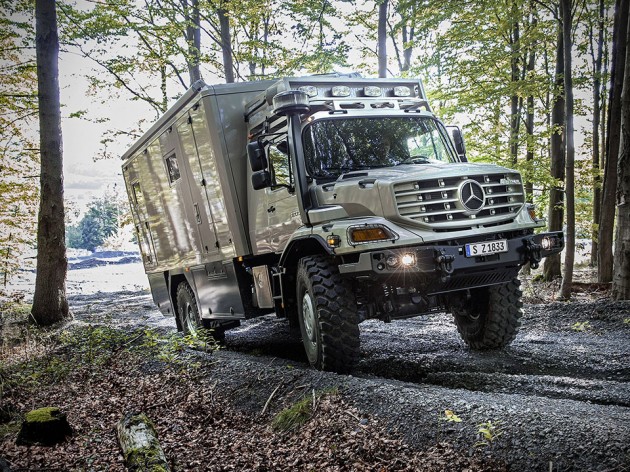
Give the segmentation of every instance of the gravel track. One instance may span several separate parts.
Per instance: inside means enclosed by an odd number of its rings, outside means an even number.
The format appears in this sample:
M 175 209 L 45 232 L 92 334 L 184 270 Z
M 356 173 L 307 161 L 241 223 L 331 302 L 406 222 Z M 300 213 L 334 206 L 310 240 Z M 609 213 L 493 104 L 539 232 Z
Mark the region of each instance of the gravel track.
M 345 376 L 316 371 L 308 367 L 300 340 L 290 331 L 287 324 L 271 315 L 246 322 L 240 327 L 226 333 L 227 348 L 214 354 L 213 360 L 220 360 L 212 371 L 220 385 L 242 409 L 258 414 L 276 387 L 280 386 L 273 402 L 275 410 L 309 389 L 340 388 L 342 395 L 366 413 L 381 418 L 415 447 L 424 448 L 439 441 L 449 441 L 462 451 L 486 454 L 505 461 L 516 471 L 549 470 L 630 471 L 630 320 L 630 302 L 596 301 L 525 305 L 521 331 L 509 348 L 499 352 L 475 352 L 468 349 L 458 335 L 451 316 L 443 313 L 385 324 L 376 320 L 361 323 L 361 360 L 354 374 Z M 174 318 L 164 318 L 154 306 L 147 292 L 126 291 L 73 296 L 70 300 L 76 319 L 83 322 L 104 322 L 124 326 L 153 326 L 165 331 L 174 330 Z M 478 446 L 478 425 L 488 421 L 497 424 L 501 434 L 487 446 Z M 453 410 L 462 420 L 461 424 L 437 421 L 445 409 Z M 572 329 L 576 322 L 586 323 L 582 332 Z

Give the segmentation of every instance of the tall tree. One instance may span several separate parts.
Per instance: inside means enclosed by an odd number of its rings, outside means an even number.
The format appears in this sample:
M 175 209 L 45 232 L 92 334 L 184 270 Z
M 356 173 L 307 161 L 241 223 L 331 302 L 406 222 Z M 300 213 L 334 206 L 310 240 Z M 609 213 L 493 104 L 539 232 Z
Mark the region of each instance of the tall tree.
M 378 76 L 382 78 L 387 77 L 387 28 L 388 0 L 381 0 L 379 4 L 378 31 L 377 49 L 378 53 Z
M 563 276 L 560 291 L 560 298 L 566 300 L 570 299 L 573 280 L 573 267 L 575 255 L 575 181 L 574 168 L 575 156 L 574 133 L 574 108 L 572 66 L 572 37 L 573 7 L 572 0 L 561 0 L 561 7 L 564 51 L 564 74 L 565 108 L 566 123 L 565 128 L 566 147 L 565 176 L 566 220 L 566 240 Z
M 64 212 L 62 143 L 58 65 L 59 45 L 57 29 L 56 0 L 36 0 L 36 46 L 40 137 L 41 172 L 40 181 L 40 205 L 38 219 L 37 248 L 37 267 L 35 291 L 31 313 L 36 323 L 43 325 L 49 325 L 70 317 L 65 288 L 67 267 Z
M 593 15 L 590 16 L 591 21 L 589 25 L 589 42 L 593 72 L 593 88 L 592 92 L 593 98 L 592 143 L 593 192 L 593 199 L 592 218 L 593 224 L 591 235 L 591 266 L 596 266 L 598 251 L 597 231 L 601 205 L 601 181 L 600 170 L 601 166 L 600 147 L 600 135 L 601 117 L 602 109 L 601 105 L 602 91 L 602 80 L 604 41 L 604 28 L 605 20 L 604 16 L 605 8 L 604 0 L 598 0 L 597 16 Z
M 599 244 L 598 265 L 598 280 L 602 283 L 608 283 L 612 281 L 613 269 L 613 255 L 612 248 L 616 202 L 617 174 L 621 123 L 621 98 L 627 46 L 625 40 L 628 26 L 626 21 L 629 15 L 630 0 L 617 0 L 615 7 L 615 19 L 613 31 L 613 54 L 611 70 L 611 86 L 609 94 L 608 121 L 608 127 L 604 179 L 602 190 L 602 200 L 598 239 Z
M 191 0 L 190 7 L 187 0 L 181 0 L 186 22 L 186 40 L 188 45 L 187 64 L 190 80 L 190 85 L 201 79 L 200 65 L 201 47 L 199 0 Z
M 563 229 L 564 213 L 564 194 L 563 185 L 565 177 L 565 153 L 564 138 L 565 122 L 564 69 L 564 50 L 562 21 L 558 21 L 558 35 L 556 45 L 555 78 L 554 83 L 553 102 L 551 114 L 551 129 L 550 146 L 551 176 L 554 180 L 549 193 L 548 226 L 549 231 L 559 231 Z M 545 257 L 543 272 L 544 280 L 549 281 L 561 276 L 561 258 L 560 254 Z
M 612 296 L 616 299 L 630 300 L 630 47 L 626 47 L 626 57 L 622 91 L 621 124 L 621 132 L 618 165 L 618 179 L 617 202 L 618 216 L 615 243 L 615 258 Z M 630 44 L 630 18 L 627 18 L 626 45 Z

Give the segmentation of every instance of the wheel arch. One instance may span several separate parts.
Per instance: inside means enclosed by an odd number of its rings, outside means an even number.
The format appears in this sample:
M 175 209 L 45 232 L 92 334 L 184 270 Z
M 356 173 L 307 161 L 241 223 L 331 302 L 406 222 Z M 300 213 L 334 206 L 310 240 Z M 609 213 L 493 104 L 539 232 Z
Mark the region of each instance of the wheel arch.
M 282 270 L 283 275 L 281 279 L 282 287 L 282 300 L 285 317 L 293 321 L 297 320 L 296 302 L 296 276 L 298 264 L 300 259 L 307 256 L 322 255 L 334 255 L 333 250 L 327 246 L 322 237 L 318 235 L 310 235 L 297 238 L 290 241 L 285 248 L 278 263 L 279 266 Z

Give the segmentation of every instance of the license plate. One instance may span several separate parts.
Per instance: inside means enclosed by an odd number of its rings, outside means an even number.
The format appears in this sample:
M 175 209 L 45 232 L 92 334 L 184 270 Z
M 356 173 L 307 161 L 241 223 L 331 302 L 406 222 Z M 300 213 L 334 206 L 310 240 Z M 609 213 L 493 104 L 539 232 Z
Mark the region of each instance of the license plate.
M 508 251 L 508 247 L 507 240 L 496 240 L 479 243 L 467 244 L 465 246 L 466 257 L 474 257 L 483 256 L 506 252 Z

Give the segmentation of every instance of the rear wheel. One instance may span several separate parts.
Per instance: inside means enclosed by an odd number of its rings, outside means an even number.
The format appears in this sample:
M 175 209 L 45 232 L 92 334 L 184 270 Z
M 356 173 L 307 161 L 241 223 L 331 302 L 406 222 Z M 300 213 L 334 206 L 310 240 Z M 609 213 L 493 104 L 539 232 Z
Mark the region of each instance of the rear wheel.
M 510 344 L 518 332 L 522 313 L 520 282 L 517 278 L 513 280 L 505 284 L 470 290 L 470 298 L 465 294 L 458 296 L 450 308 L 454 316 L 457 328 L 462 338 L 472 349 L 481 350 L 502 348 Z
M 340 276 L 337 267 L 331 258 L 324 256 L 310 256 L 301 259 L 297 270 L 297 314 L 304 346 L 310 364 L 319 369 L 337 372 L 348 372 L 357 364 L 359 357 L 359 332 L 357 307 L 350 282 Z
M 197 304 L 194 294 L 188 283 L 182 282 L 178 285 L 177 292 L 177 305 L 179 322 L 185 334 L 196 335 L 201 326 L 201 322 Z

